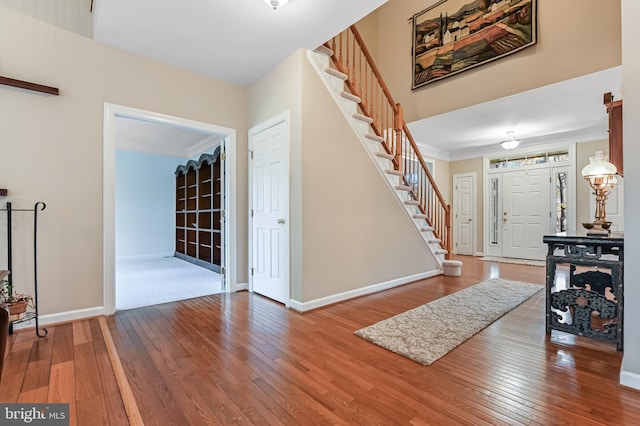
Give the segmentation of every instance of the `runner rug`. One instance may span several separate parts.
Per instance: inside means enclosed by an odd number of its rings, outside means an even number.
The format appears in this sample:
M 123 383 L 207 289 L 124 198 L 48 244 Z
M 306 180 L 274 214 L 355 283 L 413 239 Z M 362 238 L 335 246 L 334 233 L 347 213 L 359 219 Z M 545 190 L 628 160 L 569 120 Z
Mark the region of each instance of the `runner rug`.
M 384 348 L 425 365 L 431 364 L 486 327 L 543 289 L 543 285 L 494 278 L 477 284 L 356 331 L 356 335 Z

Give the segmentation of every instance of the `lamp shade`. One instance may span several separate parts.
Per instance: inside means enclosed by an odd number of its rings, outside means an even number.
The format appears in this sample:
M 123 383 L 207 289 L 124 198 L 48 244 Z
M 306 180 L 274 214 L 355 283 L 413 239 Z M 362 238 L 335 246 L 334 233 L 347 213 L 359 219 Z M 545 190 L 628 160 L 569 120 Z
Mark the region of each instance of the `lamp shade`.
M 515 149 L 520 143 L 520 141 L 518 140 L 509 140 L 501 143 L 501 147 L 508 150 L 511 149 Z
M 512 131 L 508 131 L 507 134 L 507 140 L 501 142 L 501 147 L 504 149 L 509 150 L 514 149 L 520 144 L 520 140 L 516 140 L 514 136 L 514 132 Z
M 265 2 L 275 10 L 276 9 L 284 6 L 291 0 L 264 0 Z
M 597 151 L 595 156 L 590 158 L 590 163 L 583 168 L 581 173 L 583 177 L 598 176 L 615 175 L 617 172 L 617 167 L 608 161 L 608 155 L 604 155 L 602 151 Z

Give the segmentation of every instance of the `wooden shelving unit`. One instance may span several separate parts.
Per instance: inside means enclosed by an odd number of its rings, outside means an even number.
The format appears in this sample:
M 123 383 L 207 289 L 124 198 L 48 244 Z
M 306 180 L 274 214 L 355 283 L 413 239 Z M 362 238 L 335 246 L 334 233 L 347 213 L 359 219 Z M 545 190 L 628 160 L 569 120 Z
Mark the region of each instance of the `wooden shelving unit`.
M 176 247 L 175 256 L 217 272 L 221 272 L 222 246 L 222 229 L 221 225 L 222 199 L 220 150 L 219 148 L 212 154 L 202 154 L 198 161 L 191 160 L 184 165 L 179 166 L 176 171 Z

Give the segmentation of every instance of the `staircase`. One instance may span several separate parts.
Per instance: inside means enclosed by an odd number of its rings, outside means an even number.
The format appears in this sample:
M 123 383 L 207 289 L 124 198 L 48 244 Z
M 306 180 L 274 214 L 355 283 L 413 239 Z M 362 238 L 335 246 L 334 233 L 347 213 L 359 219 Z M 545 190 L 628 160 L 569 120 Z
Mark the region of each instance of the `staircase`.
M 393 99 L 355 26 L 352 26 L 315 50 L 307 52 L 309 59 L 365 148 L 401 204 L 441 268 L 448 275 L 459 275 L 459 262 L 450 260 L 452 243 L 451 228 L 451 208 L 444 200 L 403 118 L 402 109 Z M 451 271 L 454 264 L 458 270 Z

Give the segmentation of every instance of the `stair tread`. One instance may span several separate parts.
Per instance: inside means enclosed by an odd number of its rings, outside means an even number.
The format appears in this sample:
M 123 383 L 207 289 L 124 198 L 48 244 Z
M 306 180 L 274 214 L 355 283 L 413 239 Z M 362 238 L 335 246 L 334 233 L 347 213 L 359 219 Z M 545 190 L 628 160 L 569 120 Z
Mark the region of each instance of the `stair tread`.
M 365 133 L 365 138 L 378 142 L 383 142 L 384 140 L 384 138 L 375 134 L 367 133 L 366 135 Z
M 329 67 L 325 69 L 325 73 L 326 73 L 341 80 L 345 81 L 348 79 L 348 75 L 341 72 L 333 68 Z
M 331 56 L 334 54 L 333 50 L 328 47 L 324 45 L 320 45 L 315 49 L 313 50 L 317 53 L 319 53 L 330 57 Z
M 373 122 L 373 119 L 365 115 L 358 113 L 353 113 L 352 116 L 355 119 L 366 122 L 370 124 Z
M 360 103 L 361 102 L 361 98 L 357 96 L 343 90 L 344 91 L 340 91 L 340 96 L 345 99 L 352 101 L 356 103 Z
M 401 171 L 393 169 L 388 169 L 384 171 L 386 172 L 385 173 L 394 175 L 399 176 L 404 176 L 404 173 Z
M 412 190 L 413 189 L 409 186 L 403 185 L 396 185 L 394 188 L 397 190 L 403 191 L 407 191 L 407 192 Z
M 387 160 L 392 160 L 396 157 L 392 154 L 389 154 L 385 152 L 377 152 L 376 151 L 375 156 L 382 158 L 389 159 Z

